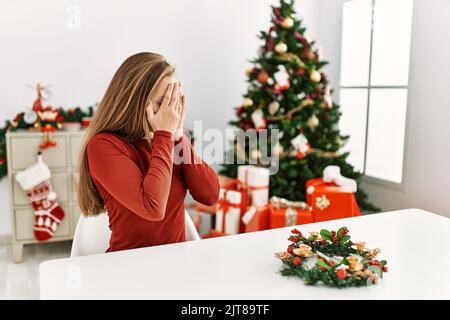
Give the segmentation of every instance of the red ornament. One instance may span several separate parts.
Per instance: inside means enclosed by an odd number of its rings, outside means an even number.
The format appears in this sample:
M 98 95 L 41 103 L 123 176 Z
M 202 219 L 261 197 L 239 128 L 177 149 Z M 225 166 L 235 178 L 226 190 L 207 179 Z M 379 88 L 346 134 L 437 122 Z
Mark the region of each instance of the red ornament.
M 297 229 L 293 229 L 292 231 L 291 229 L 291 233 L 296 234 L 301 237 L 302 237 L 302 233 L 298 230 Z
M 296 74 L 299 76 L 304 76 L 306 73 L 306 69 L 302 67 L 300 67 L 296 70 Z
M 344 280 L 347 276 L 347 271 L 344 269 L 340 269 L 336 271 L 336 275 L 339 279 Z
M 304 52 L 304 54 L 305 58 L 310 60 L 314 59 L 315 56 L 313 51 L 309 49 L 305 49 Z
M 261 84 L 265 84 L 267 83 L 269 79 L 269 75 L 268 74 L 265 70 L 261 70 L 258 75 L 258 80 Z
M 292 254 L 293 253 L 294 247 L 292 246 L 288 246 L 287 251 L 288 253 Z
M 292 242 L 296 243 L 300 240 L 295 236 L 290 236 L 288 240 L 290 240 Z
M 383 272 L 388 272 L 388 268 L 385 266 L 383 266 L 382 269 Z
M 72 115 L 75 114 L 75 110 L 71 108 L 71 109 L 68 110 L 68 113 Z
M 301 258 L 297 256 L 295 258 L 294 256 L 293 263 L 295 266 L 299 266 L 302 262 Z

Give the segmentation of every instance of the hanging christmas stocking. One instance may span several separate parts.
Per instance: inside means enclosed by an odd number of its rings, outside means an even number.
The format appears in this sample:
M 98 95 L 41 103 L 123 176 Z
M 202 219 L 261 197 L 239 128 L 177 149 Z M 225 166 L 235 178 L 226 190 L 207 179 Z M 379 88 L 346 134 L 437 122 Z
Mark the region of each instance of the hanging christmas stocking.
M 31 203 L 34 210 L 34 231 L 36 239 L 40 241 L 47 240 L 53 236 L 59 224 L 64 217 L 64 213 L 58 202 L 56 200 L 57 195 L 52 189 L 50 178 L 51 174 L 49 169 L 43 161 L 42 156 L 39 152 L 37 163 L 16 175 L 16 179 L 26 193 Z

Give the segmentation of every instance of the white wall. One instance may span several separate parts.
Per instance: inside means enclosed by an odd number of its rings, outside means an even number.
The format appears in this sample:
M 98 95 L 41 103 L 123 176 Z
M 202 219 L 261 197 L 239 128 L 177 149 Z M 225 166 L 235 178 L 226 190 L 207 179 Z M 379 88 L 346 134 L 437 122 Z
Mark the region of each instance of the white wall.
M 256 36 L 260 30 L 269 28 L 270 4 L 277 4 L 277 0 L 136 0 L 132 1 L 82 0 L 66 1 L 54 0 L 27 1 L 23 0 L 0 1 L 0 123 L 12 118 L 18 113 L 31 105 L 35 97 L 34 91 L 25 85 L 39 82 L 46 84 L 51 83 L 53 96 L 50 102 L 54 105 L 68 107 L 79 105 L 85 107 L 99 100 L 115 70 L 127 56 L 140 51 L 151 51 L 163 53 L 177 68 L 179 77 L 184 84 L 188 97 L 187 127 L 191 126 L 194 120 L 204 120 L 204 127 L 226 129 L 226 124 L 234 115 L 233 107 L 241 103 L 241 95 L 246 89 L 244 73 L 249 66 L 247 60 L 255 56 L 260 43 Z M 320 1 L 314 0 L 297 1 L 297 11 L 304 19 L 309 29 L 307 33 L 310 37 L 319 39 L 321 17 L 320 10 Z M 0 184 L 0 234 L 10 233 L 8 185 L 5 178 Z M 66 11 L 70 5 L 77 5 L 81 11 L 81 29 L 69 30 L 66 26 L 68 15 Z

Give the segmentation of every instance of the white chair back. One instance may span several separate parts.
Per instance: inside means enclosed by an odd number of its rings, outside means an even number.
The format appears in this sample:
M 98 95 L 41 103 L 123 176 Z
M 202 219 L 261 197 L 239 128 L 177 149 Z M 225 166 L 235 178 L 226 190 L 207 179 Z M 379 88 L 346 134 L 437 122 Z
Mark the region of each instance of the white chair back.
M 107 213 L 92 217 L 85 217 L 84 215 L 80 215 L 74 235 L 71 252 L 71 257 L 90 255 L 95 254 L 105 253 L 109 246 L 109 243 L 111 232 L 109 228 L 109 221 Z M 185 231 L 186 241 L 201 240 L 193 222 L 186 211 L 185 214 Z

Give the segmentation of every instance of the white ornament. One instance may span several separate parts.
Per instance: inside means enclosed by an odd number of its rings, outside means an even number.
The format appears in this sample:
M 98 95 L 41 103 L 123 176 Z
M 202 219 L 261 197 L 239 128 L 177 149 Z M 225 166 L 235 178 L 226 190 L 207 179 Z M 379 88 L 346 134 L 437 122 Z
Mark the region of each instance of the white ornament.
M 276 143 L 273 147 L 272 145 L 271 155 L 274 156 L 278 156 L 283 152 L 283 148 L 280 143 Z
M 285 53 L 287 52 L 288 48 L 286 44 L 282 42 L 278 43 L 275 47 L 275 51 L 280 54 Z
M 51 221 L 49 217 L 48 216 L 45 220 L 45 224 L 44 222 L 45 227 L 50 227 L 51 223 Z
M 261 157 L 261 152 L 257 149 L 253 149 L 255 150 L 252 150 L 250 154 L 251 158 L 257 160 Z
M 315 114 L 314 114 L 308 119 L 307 124 L 310 129 L 312 129 L 316 128 L 319 124 L 319 120 Z
M 243 102 L 243 106 L 245 107 L 249 107 L 253 105 L 253 101 L 249 98 L 245 98 Z
M 51 226 L 52 231 L 55 232 L 57 228 L 57 223 L 55 222 L 53 222 Z
M 269 114 L 272 116 L 277 113 L 277 112 L 279 109 L 280 105 L 278 101 L 273 101 L 269 104 L 268 108 Z
M 321 78 L 321 74 L 317 70 L 313 70 L 310 74 L 310 77 L 311 81 L 316 82 L 316 83 L 320 82 Z
M 43 217 L 41 216 L 39 217 L 37 222 L 38 226 L 43 226 L 44 222 Z
M 294 20 L 292 18 L 288 17 L 286 18 L 282 21 L 281 26 L 286 29 L 292 28 L 294 24 Z
M 301 100 L 307 95 L 303 92 L 302 92 L 298 94 L 297 97 L 300 101 Z

